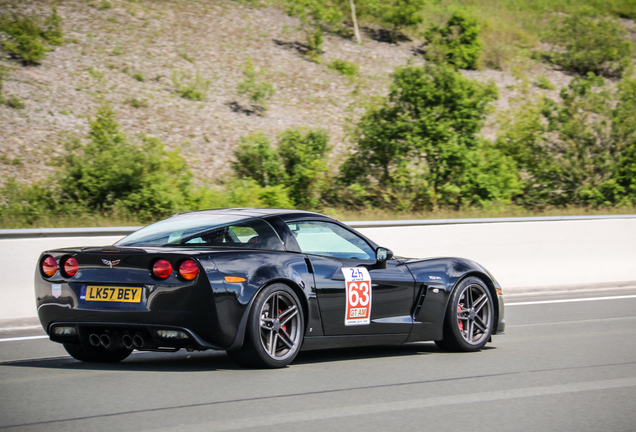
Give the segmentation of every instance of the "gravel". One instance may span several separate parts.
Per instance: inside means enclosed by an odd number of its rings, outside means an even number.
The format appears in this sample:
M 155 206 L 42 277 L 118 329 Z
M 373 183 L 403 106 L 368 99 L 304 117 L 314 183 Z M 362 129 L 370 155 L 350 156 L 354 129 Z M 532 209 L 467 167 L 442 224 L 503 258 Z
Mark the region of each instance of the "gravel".
M 88 129 L 88 119 L 106 102 L 112 106 L 124 131 L 131 136 L 141 134 L 158 137 L 170 149 L 181 148 L 199 184 L 213 184 L 228 174 L 233 149 L 245 135 L 262 132 L 273 139 L 285 129 L 298 126 L 328 130 L 331 138 L 332 156 L 334 164 L 348 151 L 351 129 L 368 104 L 386 93 L 393 69 L 410 61 L 419 65 L 423 59 L 413 53 L 422 42 L 414 40 L 393 44 L 372 40 L 368 31 L 362 45 L 335 35 L 326 35 L 321 64 L 310 61 L 301 53 L 305 35 L 300 21 L 274 8 L 251 8 L 241 3 L 225 0 L 211 2 L 195 1 L 111 0 L 109 9 L 101 9 L 99 1 L 62 0 L 58 5 L 68 43 L 51 51 L 40 66 L 23 67 L 5 58 L 1 64 L 11 67 L 3 89 L 4 96 L 14 95 L 25 100 L 25 109 L 14 109 L 0 104 L 0 169 L 4 178 L 13 177 L 25 182 L 40 181 L 54 171 L 54 156 L 64 153 L 64 142 L 74 137 L 84 137 Z M 237 92 L 237 84 L 244 79 L 243 67 L 250 58 L 262 77 L 277 89 L 264 115 L 249 114 L 250 102 Z M 506 108 L 518 79 L 509 72 L 486 70 L 465 72 L 469 76 L 482 81 L 493 80 L 499 88 L 500 98 L 494 105 L 499 110 Z M 176 94 L 173 76 L 194 77 L 197 73 L 211 84 L 203 102 L 185 99 Z M 0 2 L 0 11 L 12 9 L 43 16 L 49 13 L 49 2 L 33 0 L 25 4 L 18 0 Z M 332 59 L 348 60 L 359 65 L 359 76 L 354 82 L 327 67 Z M 571 77 L 536 64 L 532 73 L 543 73 L 558 87 L 565 86 Z M 493 139 L 497 129 L 496 115 L 492 115 L 482 134 Z M 136 108 L 130 105 L 133 98 L 148 106 Z

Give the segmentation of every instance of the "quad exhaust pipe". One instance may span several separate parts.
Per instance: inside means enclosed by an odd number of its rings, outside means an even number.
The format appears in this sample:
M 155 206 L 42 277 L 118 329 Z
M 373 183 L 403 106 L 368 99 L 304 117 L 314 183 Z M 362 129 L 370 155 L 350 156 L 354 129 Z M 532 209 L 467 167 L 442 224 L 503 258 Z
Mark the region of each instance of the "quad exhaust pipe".
M 122 342 L 126 349 L 127 349 L 131 350 L 135 348 L 133 341 L 133 337 L 127 334 L 122 337 Z
M 100 336 L 96 334 L 91 334 L 89 337 L 89 342 L 92 346 L 96 347 L 101 345 L 101 343 Z
M 147 341 L 144 339 L 142 335 L 138 334 L 137 334 L 132 338 L 134 347 L 138 349 L 142 349 L 148 345 Z
M 97 347 L 101 345 L 105 348 L 112 351 L 116 351 L 120 349 L 125 346 L 122 342 L 122 338 L 114 334 L 105 333 L 100 335 L 94 333 L 89 335 L 89 342 L 92 346 Z
M 112 333 L 108 333 L 100 334 L 94 333 L 89 335 L 89 343 L 95 347 L 102 346 L 107 349 L 115 352 L 123 347 L 130 350 L 137 349 L 149 349 L 151 344 L 149 340 L 140 334 L 136 334 L 133 336 L 126 334 L 121 337 Z

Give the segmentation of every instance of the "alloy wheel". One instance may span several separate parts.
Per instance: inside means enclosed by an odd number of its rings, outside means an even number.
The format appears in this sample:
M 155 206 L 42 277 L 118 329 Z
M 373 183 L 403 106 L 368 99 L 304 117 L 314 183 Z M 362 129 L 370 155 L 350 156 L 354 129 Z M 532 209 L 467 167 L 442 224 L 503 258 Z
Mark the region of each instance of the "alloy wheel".
M 301 331 L 299 307 L 293 297 L 284 291 L 275 291 L 264 301 L 260 314 L 260 340 L 263 348 L 268 355 L 274 360 L 281 361 L 286 359 L 291 356 L 298 350 L 301 339 Z

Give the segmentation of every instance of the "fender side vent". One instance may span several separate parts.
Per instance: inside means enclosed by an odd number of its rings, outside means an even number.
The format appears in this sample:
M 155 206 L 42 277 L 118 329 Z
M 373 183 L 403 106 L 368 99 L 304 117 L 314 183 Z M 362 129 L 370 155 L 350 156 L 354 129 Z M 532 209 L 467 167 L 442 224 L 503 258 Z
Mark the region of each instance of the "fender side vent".
M 428 286 L 424 284 L 421 284 L 412 313 L 412 319 L 416 319 L 421 309 L 426 296 Z
M 314 270 L 311 262 L 309 258 L 307 257 L 305 257 L 305 260 L 308 272 L 313 274 L 314 272 Z

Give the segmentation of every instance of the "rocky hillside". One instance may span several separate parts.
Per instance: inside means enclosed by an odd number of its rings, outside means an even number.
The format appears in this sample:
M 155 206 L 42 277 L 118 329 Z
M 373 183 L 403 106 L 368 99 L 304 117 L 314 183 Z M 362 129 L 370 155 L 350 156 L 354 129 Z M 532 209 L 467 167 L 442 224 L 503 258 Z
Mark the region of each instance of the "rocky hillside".
M 105 101 L 113 107 L 124 130 L 130 135 L 141 134 L 156 136 L 171 149 L 180 146 L 199 183 L 219 181 L 228 171 L 233 149 L 243 136 L 261 131 L 273 138 L 287 128 L 299 126 L 324 129 L 330 133 L 333 159 L 347 151 L 348 135 L 352 125 L 374 97 L 385 94 L 392 69 L 409 61 L 423 62 L 417 50 L 422 41 L 405 39 L 396 44 L 377 40 L 378 31 L 364 29 L 362 45 L 336 35 L 326 34 L 320 64 L 305 57 L 305 35 L 300 21 L 275 8 L 256 8 L 230 0 L 208 1 L 184 0 L 180 1 L 120 0 L 103 1 L 64 0 L 57 2 L 67 43 L 55 48 L 38 66 L 22 66 L 6 57 L 1 61 L 6 71 L 2 94 L 24 100 L 23 109 L 0 104 L 0 169 L 2 176 L 27 181 L 42 179 L 52 172 L 51 156 L 64 151 L 63 142 L 86 134 L 89 119 Z M 255 111 L 246 97 L 239 94 L 236 87 L 245 78 L 244 69 L 250 58 L 260 79 L 268 82 L 276 89 L 264 114 Z M 500 91 L 497 109 L 505 108 L 514 91 L 515 77 L 510 71 L 482 70 L 464 72 L 479 80 L 494 80 Z M 44 16 L 50 13 L 50 2 L 5 0 L 0 3 L 0 12 L 15 12 Z M 566 85 L 570 77 L 539 63 L 526 63 L 522 64 L 531 74 L 543 74 L 558 88 Z M 335 58 L 358 64 L 359 72 L 353 80 L 344 76 L 328 66 Z M 199 101 L 182 97 L 177 90 L 193 83 L 199 83 L 203 99 Z M 494 114 L 483 133 L 493 137 L 497 123 Z M 556 95 L 558 90 L 538 90 Z

